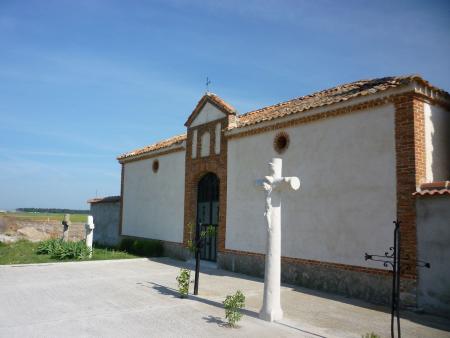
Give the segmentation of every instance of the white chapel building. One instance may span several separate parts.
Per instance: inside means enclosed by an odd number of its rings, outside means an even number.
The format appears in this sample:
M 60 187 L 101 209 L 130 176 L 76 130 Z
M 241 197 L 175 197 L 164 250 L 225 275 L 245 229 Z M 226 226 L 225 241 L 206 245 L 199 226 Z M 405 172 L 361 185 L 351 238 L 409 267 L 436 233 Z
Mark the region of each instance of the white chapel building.
M 393 243 L 394 220 L 401 221 L 402 255 L 409 265 L 402 274 L 402 287 L 406 298 L 415 303 L 419 273 L 415 265 L 417 259 L 431 260 L 435 251 L 420 251 L 418 198 L 432 198 L 450 198 L 450 160 L 450 95 L 416 75 L 357 81 L 242 114 L 214 93 L 205 93 L 185 122 L 186 133 L 118 156 L 122 168 L 120 206 L 120 235 L 161 240 L 166 250 L 174 255 L 183 255 L 195 224 L 216 227 L 216 236 L 208 239 L 201 253 L 202 259 L 213 261 L 221 268 L 258 276 L 263 276 L 266 233 L 264 215 L 264 194 L 255 187 L 255 180 L 268 175 L 268 162 L 277 156 L 283 160 L 283 176 L 299 176 L 302 182 L 301 189 L 284 193 L 282 209 L 282 281 L 383 303 L 389 302 L 391 282 L 388 267 L 363 259 L 366 252 L 383 254 Z M 439 234 L 434 239 L 450 246 L 450 224 L 445 228 L 438 224 Z M 432 280 L 434 289 L 445 288 L 450 279 L 448 271 L 443 281 Z M 450 256 L 450 248 L 445 248 L 437 254 Z M 435 269 L 445 269 L 440 262 L 435 262 Z M 450 301 L 440 307 L 450 309 Z

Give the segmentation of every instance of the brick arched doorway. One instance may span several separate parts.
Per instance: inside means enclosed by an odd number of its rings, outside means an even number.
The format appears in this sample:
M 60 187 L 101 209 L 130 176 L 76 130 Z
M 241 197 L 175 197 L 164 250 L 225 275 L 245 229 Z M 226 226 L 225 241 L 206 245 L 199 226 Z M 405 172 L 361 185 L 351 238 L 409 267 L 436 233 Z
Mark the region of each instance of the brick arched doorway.
M 214 236 L 208 236 L 205 238 L 204 245 L 200 252 L 200 258 L 204 260 L 215 261 L 217 260 L 217 238 L 219 218 L 219 188 L 220 184 L 219 179 L 216 174 L 210 172 L 206 174 L 199 180 L 197 192 L 197 218 L 196 222 L 202 231 L 206 231 L 209 226 L 213 226 L 216 230 Z

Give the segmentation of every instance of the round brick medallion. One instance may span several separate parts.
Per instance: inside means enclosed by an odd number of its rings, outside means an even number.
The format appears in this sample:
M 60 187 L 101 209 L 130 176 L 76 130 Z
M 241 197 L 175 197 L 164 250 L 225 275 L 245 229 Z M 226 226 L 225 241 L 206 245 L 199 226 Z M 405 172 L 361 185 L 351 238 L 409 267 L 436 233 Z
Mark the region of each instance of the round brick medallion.
M 280 132 L 275 135 L 274 142 L 273 141 L 275 151 L 280 154 L 284 153 L 287 149 L 289 146 L 290 141 L 289 136 L 286 132 Z

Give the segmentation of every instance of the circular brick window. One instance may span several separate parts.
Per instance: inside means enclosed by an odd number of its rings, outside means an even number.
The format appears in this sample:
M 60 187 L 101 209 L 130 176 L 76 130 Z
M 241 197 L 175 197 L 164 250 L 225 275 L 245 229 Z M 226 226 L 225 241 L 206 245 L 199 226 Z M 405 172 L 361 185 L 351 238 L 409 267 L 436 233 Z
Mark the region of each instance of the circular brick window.
M 289 135 L 285 132 L 280 132 L 275 136 L 274 141 L 274 148 L 276 152 L 280 154 L 285 152 L 289 146 L 290 138 L 289 140 Z
M 152 169 L 154 173 L 157 173 L 159 169 L 159 162 L 158 160 L 154 160 L 152 165 Z

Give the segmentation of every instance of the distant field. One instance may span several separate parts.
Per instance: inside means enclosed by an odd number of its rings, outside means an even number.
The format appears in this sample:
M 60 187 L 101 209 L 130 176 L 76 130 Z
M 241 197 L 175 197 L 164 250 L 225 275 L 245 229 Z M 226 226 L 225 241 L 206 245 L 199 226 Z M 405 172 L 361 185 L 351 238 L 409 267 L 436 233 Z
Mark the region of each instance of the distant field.
M 41 221 L 53 220 L 62 221 L 64 217 L 64 214 L 56 213 L 41 213 L 21 212 L 9 212 L 0 214 L 0 216 L 3 215 L 10 216 L 14 217 L 18 219 L 28 219 L 32 220 Z M 80 222 L 85 223 L 87 220 L 87 214 L 71 214 L 70 217 L 71 222 Z

